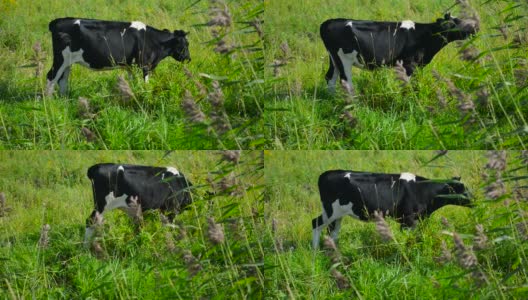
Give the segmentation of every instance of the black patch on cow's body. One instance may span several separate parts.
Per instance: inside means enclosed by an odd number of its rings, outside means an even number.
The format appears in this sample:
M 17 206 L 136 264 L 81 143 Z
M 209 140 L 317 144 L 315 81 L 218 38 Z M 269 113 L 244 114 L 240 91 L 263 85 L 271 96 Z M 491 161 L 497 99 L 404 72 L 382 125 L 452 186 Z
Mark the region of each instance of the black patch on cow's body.
M 393 216 L 405 227 L 412 227 L 420 217 L 429 215 L 441 207 L 449 204 L 460 205 L 470 205 L 464 185 L 458 181 L 438 182 L 419 176 L 409 179 L 402 178 L 402 174 L 389 174 L 361 172 L 342 170 L 330 170 L 320 175 L 318 185 L 324 213 L 311 221 L 314 232 L 314 238 L 317 234 L 316 230 L 325 225 L 329 225 L 329 229 L 334 230 L 335 215 L 332 222 L 328 221 L 334 213 L 332 205 L 338 198 L 341 206 L 352 204 L 352 208 L 354 215 L 365 221 L 376 211 L 381 211 L 384 215 Z M 327 221 L 322 217 L 326 213 Z

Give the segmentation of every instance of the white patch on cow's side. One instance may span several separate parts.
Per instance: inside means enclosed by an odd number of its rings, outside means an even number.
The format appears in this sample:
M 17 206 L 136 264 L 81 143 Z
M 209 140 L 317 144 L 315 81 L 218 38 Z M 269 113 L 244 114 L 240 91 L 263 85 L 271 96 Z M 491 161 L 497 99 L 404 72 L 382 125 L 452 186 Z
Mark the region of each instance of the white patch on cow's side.
M 128 206 L 126 202 L 127 197 L 129 196 L 126 194 L 121 195 L 123 196 L 116 197 L 114 196 L 114 192 L 112 190 L 106 197 L 105 195 L 106 204 L 104 208 L 103 213 L 110 210 L 117 208 L 128 208 Z
M 79 19 L 77 19 L 74 23 L 75 25 L 79 25 L 80 27 L 80 24 L 81 20 Z
M 117 169 L 117 171 L 119 171 L 124 172 L 124 168 L 121 164 Z
M 415 29 L 415 23 L 413 21 L 409 20 L 405 20 L 401 22 L 400 28 L 407 29 L 407 30 L 411 29 Z
M 349 172 L 345 174 L 344 177 L 349 179 L 350 181 L 351 177 L 351 173 Z
M 401 174 L 399 179 L 404 180 L 409 182 L 410 181 L 416 181 L 416 175 L 412 174 L 413 173 L 404 172 L 402 173 Z
M 64 74 L 64 80 L 58 84 L 60 84 L 60 88 L 61 94 L 67 90 L 67 78 L 69 74 L 69 69 L 72 64 L 78 63 L 89 68 L 89 64 L 83 59 L 84 50 L 81 48 L 77 51 L 72 52 L 70 46 L 68 46 L 62 50 L 63 63 L 58 70 L 55 76 L 52 80 L 47 82 L 47 92 L 50 96 L 53 92 L 53 88 L 54 86 Z
M 350 53 L 344 53 L 343 49 L 341 48 L 340 48 L 337 53 L 343 65 L 344 73 L 345 71 L 345 76 L 350 87 L 352 87 L 352 77 L 351 70 L 352 66 L 361 67 L 364 65 L 360 63 L 358 59 L 358 53 L 355 49 Z
M 166 170 L 167 168 L 167 172 L 173 173 L 175 175 L 180 175 L 179 171 L 176 168 L 172 167 L 167 167 Z
M 354 22 L 351 21 L 347 22 L 345 26 L 347 26 L 351 28 L 353 27 L 353 23 Z
M 328 217 L 328 223 L 329 223 L 348 215 L 359 219 L 359 218 L 352 210 L 353 206 L 352 202 L 347 203 L 349 204 L 342 205 L 339 203 L 339 199 L 336 199 L 332 204 L 332 211 L 333 209 L 332 215 Z
M 143 22 L 137 21 L 132 21 L 130 27 L 130 28 L 134 28 L 138 30 L 146 30 L 146 26 Z
M 120 32 L 121 37 L 123 37 L 126 32 L 126 28 L 124 28 L 122 32 Z

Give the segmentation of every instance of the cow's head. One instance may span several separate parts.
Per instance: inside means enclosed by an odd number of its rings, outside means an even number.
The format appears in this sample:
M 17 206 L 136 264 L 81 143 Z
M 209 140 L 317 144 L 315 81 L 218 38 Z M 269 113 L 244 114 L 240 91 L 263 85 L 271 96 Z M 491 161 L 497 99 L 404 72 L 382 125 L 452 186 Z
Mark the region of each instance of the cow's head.
M 456 40 L 461 40 L 465 39 L 470 36 L 477 33 L 479 29 L 479 23 L 477 19 L 461 19 L 454 17 L 452 17 L 450 13 L 444 14 L 444 18 L 437 19 L 436 24 L 439 28 L 441 37 L 442 36 L 449 42 Z
M 173 38 L 169 41 L 170 55 L 178 61 L 191 61 L 190 55 L 188 47 L 189 44 L 186 37 L 188 33 L 181 30 L 175 30 L 173 33 Z
M 443 183 L 437 183 L 439 184 L 436 195 L 434 199 L 434 206 L 437 208 L 447 205 L 471 206 L 470 196 L 464 184 L 459 181 L 461 177 L 453 177 L 450 181 Z

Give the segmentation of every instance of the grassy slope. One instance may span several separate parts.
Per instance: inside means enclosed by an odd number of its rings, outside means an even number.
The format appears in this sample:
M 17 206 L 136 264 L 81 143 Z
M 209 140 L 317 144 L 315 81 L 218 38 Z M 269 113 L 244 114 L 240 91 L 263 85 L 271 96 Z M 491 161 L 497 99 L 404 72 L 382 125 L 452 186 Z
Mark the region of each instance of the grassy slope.
M 525 260 L 528 248 L 515 229 L 519 216 L 526 213 L 526 203 L 504 205 L 503 201 L 493 202 L 485 200 L 482 189 L 484 182 L 481 177 L 486 163 L 486 153 L 482 151 L 455 151 L 430 163 L 426 164 L 435 154 L 429 151 L 265 151 L 265 175 L 270 199 L 266 207 L 268 224 L 276 223 L 276 234 L 269 234 L 277 243 L 265 240 L 268 289 L 269 297 L 285 297 L 325 299 L 343 296 L 357 298 L 357 292 L 365 299 L 487 298 L 526 297 L 527 274 L 519 262 Z M 392 219 L 388 221 L 397 242 L 386 243 L 382 242 L 373 222 L 366 223 L 350 218 L 344 218 L 338 247 L 344 258 L 334 265 L 324 252 L 314 253 L 311 249 L 311 220 L 322 212 L 317 186 L 318 175 L 329 169 L 348 169 L 381 172 L 401 172 L 408 171 L 431 178 L 442 179 L 461 176 L 463 181 L 474 195 L 477 205 L 474 209 L 452 206 L 444 207 L 419 224 L 415 230 L 401 231 L 398 224 Z M 453 240 L 449 234 L 454 231 L 461 233 L 466 245 L 471 245 L 475 226 L 482 223 L 490 241 L 500 236 L 484 250 L 476 252 L 481 267 L 489 282 L 480 288 L 474 284 L 470 275 L 453 261 L 443 265 L 435 263 L 434 258 L 441 255 L 440 246 L 442 240 L 446 241 L 449 249 L 453 249 Z M 352 284 L 354 288 L 339 290 L 329 271 L 334 268 L 338 269 Z M 513 168 L 519 152 L 510 152 L 507 157 L 509 166 Z M 451 225 L 448 229 L 442 226 L 441 216 L 446 217 Z M 519 174 L 526 174 L 526 165 Z
M 353 68 L 353 82 L 357 93 L 356 102 L 348 106 L 341 90 L 335 97 L 327 92 L 324 78 L 328 65 L 328 57 L 319 36 L 319 25 L 326 19 L 340 17 L 377 20 L 396 20 L 409 19 L 424 23 L 431 22 L 442 15 L 443 11 L 454 2 L 448 0 L 428 2 L 380 0 L 375 2 L 359 0 L 333 1 L 314 0 L 305 2 L 269 1 L 265 12 L 266 26 L 265 55 L 268 62 L 286 57 L 279 46 L 286 41 L 290 49 L 288 64 L 280 69 L 281 75 L 270 84 L 265 116 L 266 133 L 270 136 L 272 149 L 437 149 L 526 148 L 526 134 L 508 134 L 527 125 L 526 99 L 528 95 L 525 79 L 515 79 L 514 72 L 528 72 L 527 65 L 518 65 L 526 60 L 528 44 L 523 44 L 519 49 L 491 50 L 497 47 L 503 47 L 511 43 L 515 30 L 525 31 L 525 19 L 528 14 L 528 5 L 522 4 L 515 9 L 501 12 L 516 3 L 510 1 L 493 1 L 481 6 L 482 1 L 472 1 L 482 20 L 480 33 L 472 43 L 481 52 L 490 57 L 475 63 L 460 60 L 457 45 L 451 44 L 438 53 L 431 64 L 414 74 L 410 86 L 402 87 L 391 69 L 384 69 L 372 72 Z M 464 130 L 457 108 L 458 101 L 448 94 L 446 84 L 435 79 L 431 70 L 437 70 L 444 78 L 448 78 L 476 104 L 477 122 Z M 487 88 L 489 96 L 487 104 L 478 104 L 476 92 L 483 87 Z M 357 120 L 357 125 L 354 129 L 341 116 L 348 110 Z M 495 28 L 500 25 L 509 25 L 507 41 Z M 436 90 L 445 96 L 448 102 L 445 108 L 440 107 Z M 505 22 L 508 14 L 525 16 L 517 21 Z M 274 77 L 270 66 L 267 70 L 267 78 Z M 453 8 L 454 15 L 459 14 L 459 8 Z
M 232 54 L 224 55 L 214 52 L 215 44 L 210 42 L 213 38 L 208 27 L 195 26 L 209 21 L 209 2 L 201 1 L 190 7 L 196 1 L 92 1 L 80 3 L 60 0 L 46 1 L 1 1 L 0 6 L 0 121 L 2 127 L 0 134 L 0 148 L 77 149 L 197 149 L 242 148 L 247 149 L 259 147 L 254 141 L 262 137 L 260 116 L 263 108 L 260 86 L 251 83 L 256 79 L 262 78 L 258 59 L 262 57 L 262 52 L 237 50 Z M 128 105 L 122 103 L 116 90 L 117 74 L 129 78 L 124 70 L 94 72 L 80 66 L 73 66 L 70 78 L 70 93 L 68 97 L 40 99 L 46 83 L 45 77 L 52 63 L 51 35 L 48 30 L 48 22 L 55 18 L 69 16 L 114 20 L 140 20 L 156 28 L 181 29 L 189 31 L 190 50 L 192 62 L 184 65 L 193 73 L 193 80 L 186 77 L 182 64 L 169 57 L 162 61 L 147 84 L 143 83 L 141 73 L 138 69 L 130 84 L 137 100 Z M 210 92 L 212 80 L 208 76 L 220 80 L 225 97 L 225 111 L 234 130 L 218 137 L 203 126 L 190 124 L 181 108 L 181 100 L 185 90 L 190 90 L 201 109 L 208 115 L 212 109 L 204 95 L 200 95 L 194 81 L 200 81 Z M 228 44 L 247 45 L 257 43 L 255 47 L 260 48 L 257 35 L 252 28 L 237 22 L 253 20 L 261 6 L 257 5 L 260 1 L 247 1 L 243 3 L 231 2 L 227 5 L 233 18 L 233 26 L 226 31 Z M 44 53 L 44 69 L 39 77 L 35 79 L 35 68 L 19 68 L 23 66 L 34 64 L 31 60 L 34 54 L 32 48 L 35 42 L 41 42 Z M 93 120 L 78 116 L 77 99 L 82 96 L 90 99 L 91 106 L 97 113 L 97 117 Z M 97 135 L 96 143 L 88 143 L 81 132 L 81 127 L 87 127 Z
M 0 220 L 0 298 L 54 298 L 77 299 L 90 297 L 100 299 L 123 298 L 171 298 L 198 299 L 215 295 L 219 297 L 256 297 L 263 292 L 263 273 L 257 269 L 263 257 L 258 238 L 260 230 L 260 217 L 263 207 L 259 203 L 263 174 L 259 167 L 260 153 L 243 152 L 239 166 L 234 167 L 228 162 L 220 163 L 218 153 L 205 151 L 178 151 L 164 157 L 165 152 L 96 151 L 5 151 L 0 153 L 0 173 L 11 175 L 0 178 L 0 191 L 5 192 L 7 205 L 13 209 Z M 157 214 L 145 213 L 144 229 L 137 235 L 131 220 L 122 212 L 114 211 L 105 215 L 104 242 L 105 258 L 101 259 L 83 248 L 81 244 L 84 234 L 85 221 L 93 208 L 92 192 L 86 174 L 87 168 L 94 163 L 107 161 L 178 167 L 196 187 L 202 185 L 193 196 L 194 205 L 176 218 L 187 232 L 183 236 L 181 231 L 162 227 Z M 248 191 L 243 197 L 217 196 L 208 201 L 204 192 L 212 188 L 206 183 L 209 175 L 215 182 L 231 170 L 237 174 L 240 187 L 244 186 Z M 206 217 L 212 217 L 224 226 L 226 242 L 215 246 L 208 241 Z M 190 276 L 181 254 L 189 249 L 203 268 L 195 277 Z M 41 226 L 46 223 L 51 226 L 48 249 L 41 249 L 37 246 Z M 169 239 L 177 247 L 170 251 Z M 237 228 L 228 221 L 239 221 Z

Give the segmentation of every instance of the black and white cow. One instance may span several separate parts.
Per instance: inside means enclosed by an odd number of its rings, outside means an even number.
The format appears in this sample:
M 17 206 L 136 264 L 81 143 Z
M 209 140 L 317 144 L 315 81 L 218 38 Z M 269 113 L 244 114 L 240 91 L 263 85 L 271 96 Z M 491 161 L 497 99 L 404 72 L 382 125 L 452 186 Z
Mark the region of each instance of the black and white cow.
M 329 232 L 334 241 L 337 242 L 342 216 L 351 216 L 366 221 L 372 216 L 374 211 L 380 211 L 386 215 L 393 216 L 401 223 L 402 227 L 413 227 L 417 219 L 423 216 L 428 216 L 436 210 L 446 205 L 457 205 L 470 206 L 470 201 L 465 186 L 456 177 L 450 180 L 432 180 L 409 173 L 391 174 L 360 172 L 341 170 L 330 170 L 320 175 L 318 184 L 323 210 L 322 214 L 312 220 L 313 234 L 313 245 L 314 249 L 318 248 L 321 233 L 324 226 L 328 225 Z
M 148 81 L 149 72 L 155 69 L 159 62 L 167 56 L 171 56 L 178 61 L 190 60 L 186 32 L 179 30 L 172 32 L 168 30 L 159 30 L 138 21 L 128 22 L 106 21 L 90 19 L 68 18 L 53 19 L 49 24 L 49 29 L 52 34 L 53 52 L 54 58 L 53 65 L 47 76 L 47 94 L 53 94 L 54 86 L 58 81 L 61 95 L 67 92 L 68 81 L 71 65 L 77 63 L 90 68 L 99 70 L 125 66 L 138 65 L 143 71 L 144 80 Z
M 134 205 L 140 204 L 142 210 L 158 209 L 168 213 L 168 217 L 171 223 L 176 213 L 180 212 L 193 201 L 190 194 L 191 183 L 175 167 L 158 167 L 105 163 L 95 165 L 89 168 L 87 174 L 92 183 L 95 208 L 86 222 L 85 245 L 86 247 L 94 234 L 94 225 L 97 221 L 101 222 L 103 214 L 108 211 L 117 208 L 123 210 L 132 216 L 135 212 Z
M 320 27 L 320 35 L 329 54 L 330 59 L 329 68 L 325 76 L 329 89 L 333 92 L 338 76 L 352 87 L 351 72 L 351 66 L 362 67 L 372 69 L 385 65 L 394 66 L 399 60 L 405 69 L 408 76 L 412 76 L 415 66 L 426 66 L 442 48 L 452 41 L 465 39 L 478 31 L 478 22 L 472 19 L 464 20 L 452 17 L 450 14 L 446 14 L 443 19 L 439 18 L 435 23 L 418 23 L 408 20 L 397 22 L 381 22 L 346 19 L 331 19 L 322 23 Z

